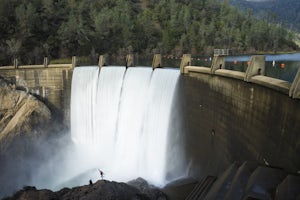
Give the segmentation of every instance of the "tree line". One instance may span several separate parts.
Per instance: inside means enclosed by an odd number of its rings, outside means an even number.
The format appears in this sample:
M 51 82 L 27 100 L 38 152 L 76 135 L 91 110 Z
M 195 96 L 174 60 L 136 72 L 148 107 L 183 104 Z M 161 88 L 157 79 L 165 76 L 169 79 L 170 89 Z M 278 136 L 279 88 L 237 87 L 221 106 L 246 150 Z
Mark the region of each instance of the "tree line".
M 255 15 L 259 17 L 262 16 L 267 15 L 271 15 L 273 19 L 274 18 L 277 23 L 281 23 L 287 28 L 295 30 L 299 32 L 300 30 L 300 15 L 299 11 L 300 7 L 300 1 L 298 0 L 286 0 L 266 1 L 262 1 L 258 2 L 252 1 L 230 0 L 230 3 L 242 9 L 243 10 L 251 9 L 253 10 Z
M 11 63 L 13 58 L 19 58 L 23 63 L 30 64 L 40 63 L 45 55 L 50 58 L 65 58 L 73 55 L 94 57 L 99 53 L 107 53 L 113 55 L 122 55 L 129 52 L 147 55 L 155 53 L 170 54 L 179 56 L 183 53 L 191 53 L 195 55 L 211 55 L 214 48 L 227 48 L 236 53 L 253 53 L 257 51 L 289 51 L 299 49 L 293 41 L 295 35 L 280 24 L 276 24 L 268 17 L 256 19 L 250 9 L 244 14 L 236 8 L 231 6 L 225 1 L 221 2 L 217 0 L 88 0 L 2 0 L 0 6 L 0 61 L 1 65 Z

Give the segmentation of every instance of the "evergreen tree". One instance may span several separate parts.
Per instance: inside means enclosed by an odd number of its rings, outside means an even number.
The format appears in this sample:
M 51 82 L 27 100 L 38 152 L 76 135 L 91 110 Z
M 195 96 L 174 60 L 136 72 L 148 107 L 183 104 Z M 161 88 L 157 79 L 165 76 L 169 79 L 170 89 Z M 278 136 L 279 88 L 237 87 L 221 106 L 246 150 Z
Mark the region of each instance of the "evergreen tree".
M 229 5 L 227 1 L 211 0 L 132 0 L 128 1 L 122 0 L 111 1 L 107 0 L 29 0 L 2 0 L 0 7 L 0 23 L 2 28 L 0 32 L 0 62 L 5 64 L 11 61 L 13 57 L 19 56 L 25 64 L 40 62 L 45 55 L 53 58 L 68 57 L 75 55 L 86 56 L 97 53 L 106 53 L 115 54 L 128 50 L 142 54 L 157 52 L 168 54 L 178 54 L 190 52 L 194 54 L 212 54 L 213 48 L 228 48 L 233 50 L 237 53 L 245 53 L 261 51 L 295 50 L 299 48 L 293 43 L 294 36 L 293 32 L 289 31 L 281 24 L 274 24 L 276 17 L 271 13 L 263 14 L 260 19 L 254 18 L 253 11 L 249 10 L 244 13 Z

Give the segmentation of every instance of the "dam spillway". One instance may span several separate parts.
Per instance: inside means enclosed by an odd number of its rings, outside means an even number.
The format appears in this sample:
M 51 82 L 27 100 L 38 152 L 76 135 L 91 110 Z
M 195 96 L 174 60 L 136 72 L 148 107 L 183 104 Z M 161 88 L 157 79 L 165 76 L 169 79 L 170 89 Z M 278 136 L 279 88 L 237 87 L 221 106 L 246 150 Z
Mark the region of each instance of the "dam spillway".
M 74 69 L 72 82 L 71 111 L 71 132 L 72 138 L 78 151 L 85 152 L 82 162 L 86 163 L 86 170 L 93 168 L 98 168 L 104 171 L 107 176 L 106 178 L 118 181 L 128 181 L 138 177 L 142 177 L 154 184 L 159 185 L 164 184 L 166 177 L 166 154 L 168 138 L 168 130 L 174 91 L 176 87 L 177 80 L 179 76 L 179 70 L 171 69 L 158 69 L 152 70 L 151 68 L 141 67 L 128 68 L 122 67 L 105 67 L 101 68 L 90 66 L 92 67 L 78 67 Z
M 185 74 L 176 79 L 177 84 L 175 93 L 165 94 L 173 97 L 173 107 L 168 118 L 169 124 L 167 134 L 159 138 L 168 140 L 167 147 L 163 146 L 159 153 L 167 151 L 162 157 L 149 151 L 151 144 L 155 145 L 155 137 L 149 138 L 148 129 L 158 127 L 150 125 L 164 120 L 154 117 L 153 113 L 158 112 L 155 116 L 160 116 L 159 112 L 147 105 L 161 98 L 155 98 L 154 92 L 161 94 L 160 89 L 155 90 L 156 87 L 166 87 L 166 77 L 157 69 L 153 72 L 149 69 L 137 67 L 133 69 L 122 67 L 82 67 L 70 68 L 67 73 L 63 73 L 58 77 L 67 77 L 61 80 L 64 89 L 58 93 L 66 95 L 59 97 L 66 102 L 68 112 L 70 90 L 66 89 L 71 85 L 66 79 L 73 76 L 75 81 L 72 86 L 78 88 L 72 92 L 72 112 L 80 113 L 72 116 L 72 139 L 76 147 L 76 152 L 72 149 L 66 153 L 59 150 L 67 156 L 55 156 L 39 169 L 34 168 L 34 176 L 31 181 L 30 185 L 36 185 L 42 188 L 49 188 L 56 189 L 86 184 L 90 176 L 82 178 L 81 173 L 94 171 L 93 177 L 100 178 L 97 168 L 105 171 L 105 179 L 114 180 L 126 180 L 131 177 L 141 176 L 146 178 L 151 175 L 150 181 L 160 184 L 166 179 L 183 175 L 189 176 L 200 180 L 209 174 L 219 176 L 232 162 L 254 161 L 261 165 L 267 163 L 273 167 L 280 168 L 292 173 L 299 173 L 299 150 L 300 108 L 299 99 L 287 97 L 288 88 L 281 89 L 271 87 L 265 82 L 243 82 L 245 74 L 238 76 L 229 76 L 238 72 L 227 73 L 226 69 L 217 69 L 215 74 L 211 74 L 211 68 L 186 66 L 184 70 Z M 53 80 L 54 67 L 45 69 L 16 69 L 14 73 L 3 69 L 5 73 L 18 75 L 24 72 L 24 77 L 20 75 L 17 79 L 23 79 L 30 83 L 41 83 L 45 72 L 49 73 L 49 80 Z M 140 142 L 144 148 L 137 154 L 127 154 L 120 149 L 127 147 L 129 152 L 133 152 L 140 147 Z M 143 113 L 139 111 L 133 116 L 140 116 L 136 119 L 126 115 L 144 106 Z M 125 140 L 136 143 L 137 132 L 131 130 L 140 130 L 138 137 L 140 138 L 138 146 L 132 146 Z M 123 96 L 131 91 L 130 87 L 137 91 L 134 98 Z M 50 100 L 54 92 L 50 89 L 44 96 Z M 181 169 L 174 163 L 179 159 L 183 159 Z M 121 132 L 129 132 L 128 137 L 118 138 Z M 123 167 L 123 157 L 132 159 Z M 129 173 L 130 166 L 135 169 L 135 173 Z M 138 126 L 134 124 L 137 120 L 142 121 Z M 108 149 L 119 144 L 120 148 Z M 81 180 L 72 183 L 74 177 Z M 257 76 L 255 80 L 267 77 Z M 140 96 L 144 96 L 144 100 L 140 101 Z M 43 82 L 40 86 L 47 88 Z M 300 86 L 296 84 L 295 91 Z M 175 150 L 169 147 L 176 147 Z M 140 87 L 135 88 L 136 84 Z

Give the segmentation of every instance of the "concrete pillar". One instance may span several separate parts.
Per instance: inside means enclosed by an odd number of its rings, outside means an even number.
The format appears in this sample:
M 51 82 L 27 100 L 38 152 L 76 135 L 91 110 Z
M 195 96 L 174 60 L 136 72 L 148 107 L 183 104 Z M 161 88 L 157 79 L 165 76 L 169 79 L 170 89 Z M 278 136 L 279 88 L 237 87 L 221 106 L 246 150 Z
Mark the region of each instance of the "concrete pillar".
M 211 74 L 215 74 L 215 71 L 219 69 L 224 69 L 225 67 L 225 56 L 221 55 L 214 55 L 213 60 L 211 66 Z
M 162 66 L 161 61 L 161 54 L 155 54 L 153 58 L 152 67 L 153 71 L 155 68 L 160 68 Z
M 126 57 L 126 68 L 129 67 L 133 67 L 134 65 L 134 61 L 133 54 L 128 54 Z
M 265 55 L 253 55 L 252 57 L 251 55 L 250 63 L 246 71 L 246 72 L 245 76 L 244 81 L 249 82 L 252 77 L 258 75 L 265 75 Z
M 191 64 L 191 54 L 184 54 L 182 57 L 181 63 L 180 66 L 180 70 L 181 74 L 184 74 L 184 67 L 186 66 L 190 66 Z
M 46 98 L 46 90 L 44 86 L 42 86 L 42 97 L 45 98 Z
M 289 92 L 289 96 L 293 98 L 297 98 L 300 99 L 300 68 L 298 68 L 298 71 L 294 79 Z
M 73 56 L 72 59 L 72 68 L 75 68 L 77 63 L 77 59 L 76 56 Z
M 18 67 L 18 59 L 16 57 L 13 62 L 14 62 L 14 68 L 17 69 Z
M 102 66 L 106 66 L 106 57 L 104 55 L 100 55 L 99 57 L 99 61 L 98 64 L 99 68 L 104 67 Z
M 48 58 L 49 57 L 44 57 L 44 63 L 43 64 L 45 68 L 47 68 L 49 63 Z

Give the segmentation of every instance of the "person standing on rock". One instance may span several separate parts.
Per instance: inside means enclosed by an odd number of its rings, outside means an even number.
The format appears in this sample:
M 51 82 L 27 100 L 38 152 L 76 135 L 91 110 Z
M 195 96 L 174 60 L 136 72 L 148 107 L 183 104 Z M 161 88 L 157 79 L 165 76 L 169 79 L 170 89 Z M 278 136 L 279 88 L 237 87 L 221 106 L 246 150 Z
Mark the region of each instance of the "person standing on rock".
M 102 172 L 100 169 L 99 169 L 98 168 L 102 181 L 104 176 L 103 170 Z

